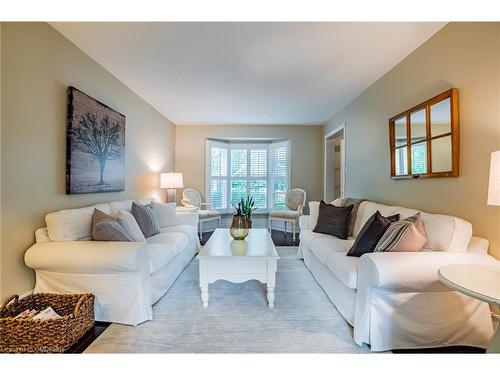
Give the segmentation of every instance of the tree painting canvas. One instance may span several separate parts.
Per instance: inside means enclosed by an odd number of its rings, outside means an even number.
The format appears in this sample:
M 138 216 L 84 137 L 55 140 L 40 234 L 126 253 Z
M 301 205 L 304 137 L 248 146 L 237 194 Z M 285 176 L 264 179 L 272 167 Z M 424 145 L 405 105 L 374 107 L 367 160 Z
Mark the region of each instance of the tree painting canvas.
M 73 87 L 68 87 L 67 150 L 66 194 L 73 194 L 124 191 L 125 136 L 125 116 Z

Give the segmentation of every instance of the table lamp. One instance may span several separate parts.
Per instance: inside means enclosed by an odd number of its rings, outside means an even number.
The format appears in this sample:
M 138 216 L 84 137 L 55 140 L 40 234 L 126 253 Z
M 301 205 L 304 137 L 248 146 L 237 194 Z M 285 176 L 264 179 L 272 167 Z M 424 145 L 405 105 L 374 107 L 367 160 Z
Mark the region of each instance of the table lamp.
M 488 197 L 488 202 L 487 200 L 488 205 L 495 205 L 500 206 L 500 151 L 494 151 L 491 155 L 489 182 Z
M 183 188 L 183 173 L 178 173 L 170 172 L 168 173 L 161 173 L 160 180 L 160 188 L 167 188 L 167 202 L 176 202 L 176 188 Z

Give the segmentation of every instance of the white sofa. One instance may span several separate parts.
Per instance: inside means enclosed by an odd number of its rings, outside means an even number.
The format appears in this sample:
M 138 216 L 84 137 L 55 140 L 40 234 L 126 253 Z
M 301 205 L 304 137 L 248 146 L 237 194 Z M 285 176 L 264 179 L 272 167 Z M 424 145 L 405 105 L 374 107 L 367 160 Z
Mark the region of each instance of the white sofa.
M 159 234 L 147 238 L 145 242 L 115 242 L 93 241 L 91 235 L 92 214 L 95 207 L 111 216 L 121 209 L 131 210 L 132 199 L 77 209 L 59 211 L 46 215 L 47 228 L 38 229 L 35 234 L 36 243 L 28 249 L 25 255 L 25 264 L 35 270 L 36 276 L 35 292 L 51 292 L 60 293 L 89 292 L 95 294 L 95 320 L 135 325 L 153 318 L 152 305 L 162 297 L 201 247 L 197 234 L 197 213 L 188 213 L 176 214 L 177 224 L 162 227 Z M 142 200 L 142 204 L 152 200 Z
M 487 254 L 489 244 L 487 240 L 472 236 L 472 227 L 470 223 L 452 216 L 422 213 L 422 218 L 428 238 L 427 246 L 422 252 L 368 253 L 359 258 L 345 255 L 353 244 L 354 238 L 344 240 L 328 235 L 313 232 L 318 216 L 319 202 L 310 202 L 310 215 L 300 217 L 300 242 L 298 256 L 304 262 L 340 313 L 354 329 L 354 340 L 358 345 L 369 344 L 374 351 L 463 345 L 486 348 L 493 333 L 493 325 L 488 304 L 469 297 L 449 289 L 439 281 L 437 273 L 441 266 L 449 264 L 500 264 L 497 260 Z M 403 218 L 416 214 L 417 210 L 365 201 L 361 203 L 357 214 L 353 235 L 357 235 L 367 220 L 378 210 L 385 216 L 399 213 Z M 334 201 L 338 206 L 341 201 Z

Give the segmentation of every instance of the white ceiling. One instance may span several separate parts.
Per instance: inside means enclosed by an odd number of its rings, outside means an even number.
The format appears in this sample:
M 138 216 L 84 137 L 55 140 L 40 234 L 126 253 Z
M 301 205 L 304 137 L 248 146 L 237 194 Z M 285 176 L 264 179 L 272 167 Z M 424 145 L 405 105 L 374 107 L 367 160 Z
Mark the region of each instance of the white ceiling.
M 322 124 L 331 119 L 333 115 L 440 29 L 445 23 L 202 23 L 69 23 L 50 23 L 55 28 L 170 120 L 178 125 L 251 124 Z

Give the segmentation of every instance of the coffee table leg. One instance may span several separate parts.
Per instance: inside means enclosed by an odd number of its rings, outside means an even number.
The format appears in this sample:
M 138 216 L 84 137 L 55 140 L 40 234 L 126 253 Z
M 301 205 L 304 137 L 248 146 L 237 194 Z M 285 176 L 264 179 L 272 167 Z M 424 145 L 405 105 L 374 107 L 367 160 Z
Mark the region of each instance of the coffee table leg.
M 267 279 L 267 293 L 268 305 L 270 309 L 274 308 L 275 292 L 274 294 L 275 286 L 276 273 L 277 267 L 277 263 L 276 259 L 269 259 L 268 262 L 267 266 L 268 270 Z
M 209 296 L 208 289 L 208 275 L 207 264 L 205 260 L 204 259 L 200 259 L 199 264 L 199 278 L 201 293 L 201 298 L 204 309 L 208 307 Z
M 270 309 L 274 308 L 274 303 L 275 295 L 274 290 L 275 288 L 268 285 L 267 288 L 267 293 L 268 305 Z
M 208 286 L 202 286 L 201 289 L 201 298 L 204 309 L 208 307 L 209 295 L 208 290 Z

